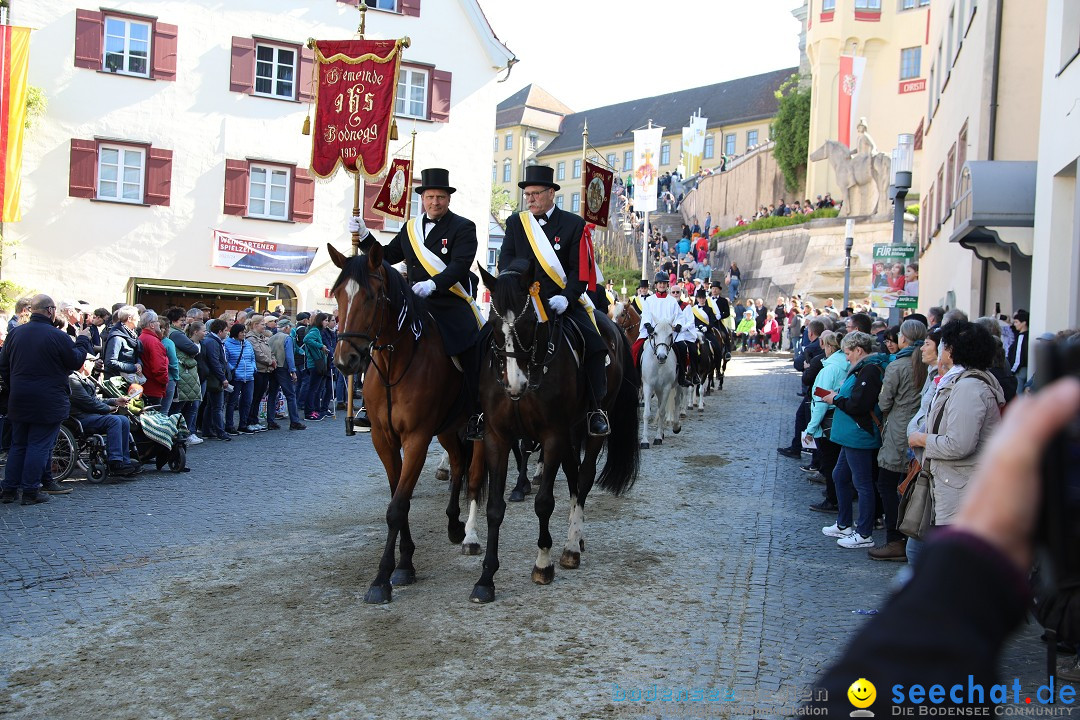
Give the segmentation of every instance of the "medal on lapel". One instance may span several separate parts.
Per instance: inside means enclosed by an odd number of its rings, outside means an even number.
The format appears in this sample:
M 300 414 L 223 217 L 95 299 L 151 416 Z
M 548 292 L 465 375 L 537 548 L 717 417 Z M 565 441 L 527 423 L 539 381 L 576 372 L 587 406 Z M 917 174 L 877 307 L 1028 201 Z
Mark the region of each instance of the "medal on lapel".
M 560 250 L 561 246 L 560 245 L 560 238 L 561 237 L 557 236 L 554 239 L 554 248 L 556 251 Z
M 444 255 L 448 253 L 447 243 L 447 239 L 443 238 L 441 241 L 441 248 L 440 252 Z

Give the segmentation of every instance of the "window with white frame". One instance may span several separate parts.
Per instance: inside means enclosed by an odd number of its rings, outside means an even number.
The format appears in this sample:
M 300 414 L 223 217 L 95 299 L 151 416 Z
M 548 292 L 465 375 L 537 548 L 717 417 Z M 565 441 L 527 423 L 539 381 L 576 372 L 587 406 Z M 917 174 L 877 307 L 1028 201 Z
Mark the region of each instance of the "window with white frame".
M 141 148 L 107 145 L 101 145 L 99 149 L 98 162 L 97 199 L 133 203 L 143 203 L 145 164 L 145 150 Z
M 497 179 L 497 163 L 493 162 L 492 169 L 492 177 L 491 179 L 492 183 L 495 183 Z
M 498 135 L 495 135 L 493 141 L 494 139 L 493 146 L 493 151 L 497 152 L 499 149 L 499 139 Z
M 902 0 L 901 10 L 909 10 L 914 9 L 917 7 L 924 7 L 929 6 L 931 0 Z
M 746 140 L 747 150 L 751 149 L 758 144 L 758 138 L 759 130 L 747 130 Z
M 574 159 L 572 167 L 572 178 L 581 178 L 581 170 L 582 168 L 580 159 Z
M 408 117 L 427 119 L 428 92 L 429 84 L 428 72 L 422 69 L 409 67 L 401 67 L 399 73 L 395 110 L 395 114 Z
M 835 0 L 822 0 L 821 12 L 833 12 L 835 9 Z
M 295 95 L 295 85 L 297 53 L 295 49 L 263 44 L 256 44 L 255 94 L 260 95 L 288 99 L 293 99 Z
M 571 212 L 579 212 L 580 208 L 580 192 L 574 192 L 571 196 Z
M 623 171 L 631 171 L 633 164 L 633 151 L 631 150 L 624 151 L 623 166 Z
M 487 269 L 491 274 L 496 272 L 498 257 L 501 249 L 501 245 L 495 248 L 489 247 L 487 250 Z
M 409 218 L 417 218 L 422 211 L 420 204 L 420 195 L 416 193 L 412 193 L 410 204 L 410 211 Z M 386 218 L 383 228 L 385 231 L 396 232 L 403 228 L 404 223 L 394 218 Z
M 539 141 L 538 134 L 534 132 L 528 134 L 528 149 L 531 151 L 536 151 L 539 145 Z
M 855 10 L 880 11 L 881 9 L 881 0 L 855 0 Z
M 616 159 L 617 157 L 615 153 L 608 153 L 606 156 L 606 161 L 610 168 L 615 168 Z
M 250 168 L 248 213 L 249 217 L 284 220 L 289 218 L 289 204 L 290 172 L 288 168 L 251 163 Z
M 560 194 L 555 197 L 555 204 L 559 209 L 563 209 L 564 205 L 564 196 Z
M 670 143 L 663 143 L 661 146 L 659 163 L 661 166 L 666 165 L 670 163 L 670 156 L 671 152 Z
M 736 135 L 733 133 L 724 135 L 724 153 L 727 155 L 734 155 L 736 151 Z
M 511 150 L 513 146 L 513 137 L 512 133 L 507 133 L 505 137 L 504 150 Z
M 505 159 L 503 165 L 503 182 L 506 183 L 510 182 L 511 178 L 511 162 L 509 159 Z
M 714 158 L 715 149 L 714 148 L 715 143 L 714 140 L 714 135 L 705 135 L 703 149 L 703 158 L 708 159 Z
M 104 49 L 103 68 L 108 71 L 124 74 L 149 77 L 150 67 L 149 63 L 152 29 L 149 23 L 124 18 L 106 17 L 104 21 Z
M 369 8 L 392 11 L 397 11 L 397 0 L 366 0 L 366 4 Z
M 560 181 L 565 179 L 565 161 L 559 161 L 556 166 L 556 180 Z
M 906 48 L 901 50 L 900 74 L 900 80 L 906 80 L 920 77 L 921 71 L 921 47 L 914 47 L 912 48 Z

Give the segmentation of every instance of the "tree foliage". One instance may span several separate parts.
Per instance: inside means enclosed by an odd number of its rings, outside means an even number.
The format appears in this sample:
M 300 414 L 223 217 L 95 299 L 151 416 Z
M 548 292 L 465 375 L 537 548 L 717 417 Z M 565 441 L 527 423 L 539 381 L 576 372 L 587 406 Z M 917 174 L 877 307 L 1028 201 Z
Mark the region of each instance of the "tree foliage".
M 507 208 L 513 211 L 513 204 L 508 190 L 496 184 L 492 184 L 490 199 L 490 214 L 495 217 L 499 224 L 505 227 L 504 216 L 508 215 Z
M 24 124 L 25 128 L 29 129 L 37 119 L 44 115 L 47 109 L 48 101 L 43 89 L 33 86 L 28 86 L 27 103 L 27 110 Z
M 771 130 L 771 138 L 775 141 L 774 156 L 784 176 L 788 191 L 798 191 L 801 181 L 805 176 L 808 151 L 811 99 L 810 88 L 799 89 L 799 75 L 795 74 L 782 84 L 775 94 L 779 102 L 778 111 Z

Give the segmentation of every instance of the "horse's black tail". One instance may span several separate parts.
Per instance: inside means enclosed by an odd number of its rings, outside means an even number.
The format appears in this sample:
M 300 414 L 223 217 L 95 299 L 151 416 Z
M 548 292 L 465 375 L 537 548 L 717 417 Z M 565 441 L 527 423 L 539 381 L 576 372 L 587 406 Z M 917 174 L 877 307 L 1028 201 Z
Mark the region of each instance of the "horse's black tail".
M 621 339 L 619 345 L 623 370 L 621 383 L 614 403 L 609 413 L 610 431 L 607 441 L 607 457 L 597 482 L 601 488 L 617 496 L 629 490 L 636 480 L 639 467 L 638 420 L 638 388 L 635 382 L 634 366 L 628 343 Z

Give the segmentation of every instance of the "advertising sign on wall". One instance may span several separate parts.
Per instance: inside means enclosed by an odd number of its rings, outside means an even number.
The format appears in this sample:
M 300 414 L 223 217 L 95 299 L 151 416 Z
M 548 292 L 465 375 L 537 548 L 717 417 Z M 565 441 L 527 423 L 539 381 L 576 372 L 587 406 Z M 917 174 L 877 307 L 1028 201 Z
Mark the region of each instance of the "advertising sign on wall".
M 876 244 L 873 248 L 873 264 L 870 294 L 871 306 L 882 308 L 915 309 L 918 304 L 918 266 L 916 260 L 916 247 L 912 245 Z

